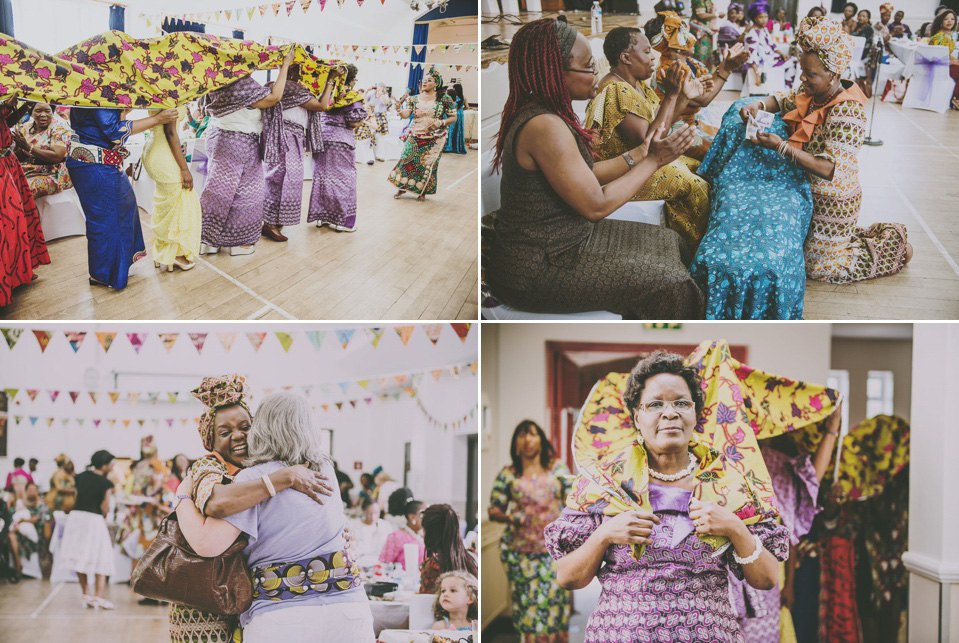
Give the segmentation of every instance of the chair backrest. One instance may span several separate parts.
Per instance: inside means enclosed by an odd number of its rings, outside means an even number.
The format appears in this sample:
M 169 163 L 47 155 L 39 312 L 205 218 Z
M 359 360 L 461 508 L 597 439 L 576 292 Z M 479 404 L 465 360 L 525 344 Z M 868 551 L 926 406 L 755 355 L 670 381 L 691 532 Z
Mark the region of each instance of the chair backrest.
M 428 629 L 435 621 L 433 610 L 436 597 L 434 594 L 417 594 L 412 597 L 410 606 L 409 625 L 409 630 L 419 630 Z
M 501 174 L 499 170 L 493 171 L 493 161 L 495 154 L 495 147 L 491 145 L 482 153 L 481 177 L 482 214 L 486 215 L 499 209 L 501 204 L 500 190 Z
M 950 52 L 946 46 L 936 45 L 918 45 L 916 49 L 916 54 L 913 60 L 913 74 L 926 75 L 925 65 L 916 63 L 921 57 L 926 60 L 935 60 L 946 64 L 938 64 L 933 67 L 934 78 L 950 78 L 949 70 Z
M 852 61 L 856 61 L 861 60 L 866 43 L 866 38 L 861 36 L 851 36 L 853 47 Z

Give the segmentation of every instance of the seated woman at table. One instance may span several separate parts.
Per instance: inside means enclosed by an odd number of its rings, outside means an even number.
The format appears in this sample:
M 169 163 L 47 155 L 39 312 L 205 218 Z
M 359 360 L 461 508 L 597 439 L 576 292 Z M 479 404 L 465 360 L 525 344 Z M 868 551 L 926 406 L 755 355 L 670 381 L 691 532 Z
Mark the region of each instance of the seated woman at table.
M 689 147 L 694 133 L 686 125 L 667 137 L 664 132 L 654 132 L 644 144 L 613 160 L 593 162 L 591 137 L 578 122 L 570 100 L 588 100 L 596 95 L 597 68 L 587 38 L 563 21 L 547 18 L 528 23 L 514 35 L 509 60 L 510 91 L 496 145 L 495 167 L 502 167 L 502 208 L 493 215 L 484 270 L 494 295 L 505 303 L 532 312 L 562 313 L 605 309 L 632 318 L 689 319 L 701 317 L 701 294 L 685 271 L 688 251 L 677 232 L 657 225 L 605 219 L 634 196 L 659 168 L 673 162 Z
M 355 641 L 373 643 L 373 620 L 368 600 L 359 578 L 359 570 L 347 552 L 343 531 L 346 525 L 342 504 L 336 495 L 319 504 L 305 494 L 274 490 L 269 475 L 290 465 L 303 465 L 332 479 L 335 475 L 330 458 L 321 448 L 311 407 L 306 399 L 293 393 L 279 393 L 266 398 L 259 407 L 247 439 L 247 467 L 236 474 L 234 483 L 262 480 L 271 497 L 250 508 L 219 519 L 202 517 L 189 494 L 189 489 L 178 489 L 178 496 L 183 498 L 176 510 L 181 530 L 199 556 L 219 557 L 244 532 L 249 540 L 244 552 L 253 582 L 253 605 L 239 616 L 245 643 L 281 641 L 290 643 Z M 286 573 L 297 566 L 313 571 L 298 575 Z
M 156 184 L 153 201 L 152 224 L 152 248 L 155 267 L 172 273 L 175 267 L 185 271 L 193 268 L 200 248 L 201 213 L 199 196 L 193 188 L 193 177 L 180 143 L 178 127 L 187 117 L 186 108 L 182 107 L 177 110 L 177 121 L 156 125 L 149 131 L 147 143 L 143 153 L 143 166 Z
M 425 558 L 425 544 L 421 536 L 423 502 L 412 500 L 407 503 L 405 510 L 406 518 L 406 524 L 389 534 L 379 556 L 381 562 L 400 564 L 406 571 L 405 544 L 416 544 L 418 552 L 417 564 L 421 565 Z
M 464 571 L 476 577 L 478 570 L 476 559 L 465 549 L 460 533 L 458 517 L 453 508 L 446 504 L 439 504 L 428 507 L 423 513 L 422 519 L 426 552 L 426 557 L 420 568 L 421 578 L 420 594 L 431 594 L 439 592 L 439 579 L 442 574 L 453 571 Z
M 865 72 L 865 76 L 856 78 L 868 99 L 872 96 L 872 80 L 875 76 L 879 53 L 878 47 L 874 42 L 876 35 L 871 23 L 871 11 L 864 9 L 857 14 L 857 22 L 851 34 L 854 37 L 864 38 L 865 42 L 862 57 Z
M 379 504 L 371 498 L 364 498 L 361 505 L 362 517 L 351 522 L 351 529 L 356 534 L 358 555 L 364 564 L 368 561 L 374 561 L 378 559 L 386 543 L 388 536 L 394 531 L 393 526 L 381 518 L 381 510 Z
M 703 90 L 701 82 L 690 78 L 689 70 L 681 63 L 673 63 L 662 84 L 664 98 L 662 102 L 646 81 L 652 76 L 651 46 L 641 29 L 629 27 L 616 27 L 607 34 L 603 48 L 610 65 L 610 72 L 599 81 L 599 93 L 587 104 L 584 125 L 594 132 L 593 145 L 599 160 L 614 159 L 645 142 L 651 133 L 678 120 L 688 101 L 701 95 Z M 640 189 L 633 198 L 637 200 L 665 200 L 664 211 L 667 226 L 680 234 L 690 251 L 694 252 L 707 227 L 709 206 L 709 185 L 694 173 L 700 162 L 686 156 L 680 156 L 677 160 L 659 169 Z
M 933 22 L 930 30 L 931 36 L 929 44 L 947 47 L 950 53 L 949 68 L 950 76 L 956 83 L 952 99 L 959 99 L 959 59 L 955 54 L 956 49 L 955 32 L 957 24 L 957 15 L 950 8 L 938 14 Z M 955 103 L 952 108 L 956 108 Z
M 743 107 L 740 113 L 744 121 L 759 110 L 783 113 L 783 119 L 790 127 L 791 134 L 786 141 L 775 134 L 763 133 L 758 136 L 758 144 L 779 154 L 806 170 L 812 191 L 813 207 L 812 224 L 805 242 L 804 250 L 807 276 L 818 281 L 842 284 L 893 274 L 902 269 L 912 256 L 912 247 L 907 241 L 907 228 L 901 223 L 875 223 L 864 229 L 857 226 L 862 198 L 857 156 L 866 132 L 865 97 L 856 84 L 840 79 L 852 56 L 852 42 L 839 23 L 825 18 L 805 18 L 799 27 L 798 40 L 802 50 L 803 85 L 787 93 L 781 92 Z
M 664 11 L 644 26 L 644 31 L 652 47 L 661 54 L 659 65 L 655 77 L 656 94 L 662 100 L 666 99 L 665 88 L 666 75 L 672 65 L 678 62 L 689 69 L 695 79 L 703 82 L 703 93 L 689 99 L 685 106 L 677 106 L 677 113 L 681 120 L 695 129 L 693 144 L 685 153 L 687 157 L 702 160 L 709 148 L 710 141 L 719 129 L 699 116 L 700 111 L 709 105 L 722 89 L 730 74 L 741 68 L 748 58 L 748 52 L 740 45 L 735 44 L 723 51 L 721 62 L 713 73 L 693 55 L 693 44 L 685 23 L 674 11 Z
M 473 575 L 463 571 L 453 571 L 442 574 L 439 579 L 439 588 L 434 606 L 434 616 L 436 620 L 430 630 L 472 630 L 472 620 L 477 619 L 478 605 L 478 587 L 477 578 Z
M 71 131 L 68 123 L 54 114 L 52 106 L 46 103 L 35 103 L 30 111 L 31 118 L 25 123 L 20 123 L 13 128 L 13 138 L 17 148 L 16 152 L 31 191 L 35 199 L 41 197 L 52 195 L 71 188 L 72 184 L 66 167 L 65 160 L 70 144 Z

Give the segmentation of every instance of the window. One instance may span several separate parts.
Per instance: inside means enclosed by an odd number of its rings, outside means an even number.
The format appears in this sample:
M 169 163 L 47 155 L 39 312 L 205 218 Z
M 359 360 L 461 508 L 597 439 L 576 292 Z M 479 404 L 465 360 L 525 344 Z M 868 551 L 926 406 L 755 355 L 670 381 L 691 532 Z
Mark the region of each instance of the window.
M 842 408 L 842 415 L 840 431 L 845 434 L 849 429 L 849 372 L 846 370 L 830 370 L 827 379 L 827 386 L 839 391 L 842 400 L 845 401 Z
M 867 400 L 866 413 L 867 419 L 881 414 L 888 415 L 893 415 L 893 382 L 894 376 L 892 371 L 876 371 L 870 370 L 867 374 Z

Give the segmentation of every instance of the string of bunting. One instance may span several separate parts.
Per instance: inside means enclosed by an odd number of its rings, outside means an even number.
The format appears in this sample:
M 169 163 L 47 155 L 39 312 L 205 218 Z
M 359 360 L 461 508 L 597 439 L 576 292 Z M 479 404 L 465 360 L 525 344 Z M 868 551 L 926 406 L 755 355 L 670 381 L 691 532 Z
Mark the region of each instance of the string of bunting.
M 330 405 L 351 403 L 355 407 L 358 402 L 376 399 L 399 399 L 402 393 L 413 397 L 424 378 L 428 375 L 438 382 L 445 377 L 458 380 L 467 370 L 475 376 L 478 370 L 478 361 L 470 361 L 427 370 L 387 374 L 374 377 L 332 382 L 318 382 L 296 386 L 290 385 L 278 387 L 252 387 L 255 396 L 262 393 L 265 397 L 279 391 L 300 391 L 309 399 L 319 398 L 328 403 L 323 405 L 324 411 Z M 74 406 L 85 405 L 88 397 L 93 406 L 103 406 L 108 399 L 114 406 L 120 399 L 133 406 L 145 402 L 151 404 L 185 402 L 199 404 L 188 391 L 86 391 L 72 391 L 60 389 L 41 389 L 4 387 L 9 402 L 19 406 L 28 400 L 32 405 L 44 390 L 53 405 L 59 399 L 69 399 Z M 332 397 L 341 398 L 337 401 L 332 401 Z
M 30 329 L 29 335 L 34 336 L 43 353 L 57 335 L 62 334 L 75 353 L 79 351 L 88 334 L 94 335 L 103 351 L 107 354 L 118 338 L 125 337 L 137 354 L 154 335 L 160 341 L 169 354 L 180 335 L 187 335 L 198 353 L 201 354 L 209 336 L 215 335 L 226 352 L 231 350 L 238 335 L 246 335 L 255 352 L 259 351 L 269 333 L 263 331 L 242 333 L 234 332 L 198 333 L 160 333 L 146 332 L 142 333 L 120 332 L 51 331 Z M 360 329 L 351 328 L 328 330 L 273 333 L 286 353 L 290 352 L 295 336 L 302 332 L 317 351 L 321 349 L 324 341 L 328 336 L 345 350 L 358 338 L 363 338 L 377 348 L 389 327 L 373 327 Z M 448 324 L 429 324 L 391 327 L 406 347 L 417 328 L 421 328 L 435 347 L 438 343 L 444 328 L 448 325 L 465 344 L 471 325 L 467 323 Z M 18 343 L 25 329 L 21 328 L 0 328 L 0 332 L 11 352 Z
M 470 408 L 469 412 L 461 417 L 453 420 L 440 420 L 431 415 L 422 402 L 420 398 L 416 398 L 418 407 L 432 427 L 447 430 L 452 429 L 457 430 L 466 426 L 467 423 L 474 418 L 476 409 L 475 406 Z
M 151 26 L 155 22 L 161 22 L 166 18 L 172 18 L 201 23 L 220 22 L 224 17 L 227 22 L 239 22 L 245 15 L 248 21 L 252 21 L 255 16 L 264 17 L 270 13 L 277 18 L 283 10 L 291 18 L 296 6 L 300 8 L 303 14 L 307 13 L 312 6 L 319 6 L 320 13 L 324 10 L 328 0 L 285 0 L 280 2 L 238 7 L 231 9 L 221 9 L 202 12 L 174 13 L 170 12 L 150 13 L 139 13 L 140 17 L 146 21 L 147 26 Z M 345 4 L 346 0 L 336 0 L 336 4 L 340 9 Z M 358 6 L 363 7 L 364 0 L 356 0 Z M 380 0 L 380 4 L 384 5 L 386 0 Z M 374 0 L 368 4 L 376 5 Z

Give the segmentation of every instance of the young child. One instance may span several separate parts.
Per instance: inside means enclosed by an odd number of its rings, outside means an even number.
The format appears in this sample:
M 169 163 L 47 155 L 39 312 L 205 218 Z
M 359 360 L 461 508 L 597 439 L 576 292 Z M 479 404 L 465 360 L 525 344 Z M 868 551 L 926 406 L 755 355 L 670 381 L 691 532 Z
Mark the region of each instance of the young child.
M 453 571 L 442 574 L 439 580 L 439 590 L 434 608 L 434 615 L 437 620 L 430 629 L 435 630 L 471 630 L 471 621 L 477 618 L 477 605 L 478 597 L 476 577 L 464 571 Z

